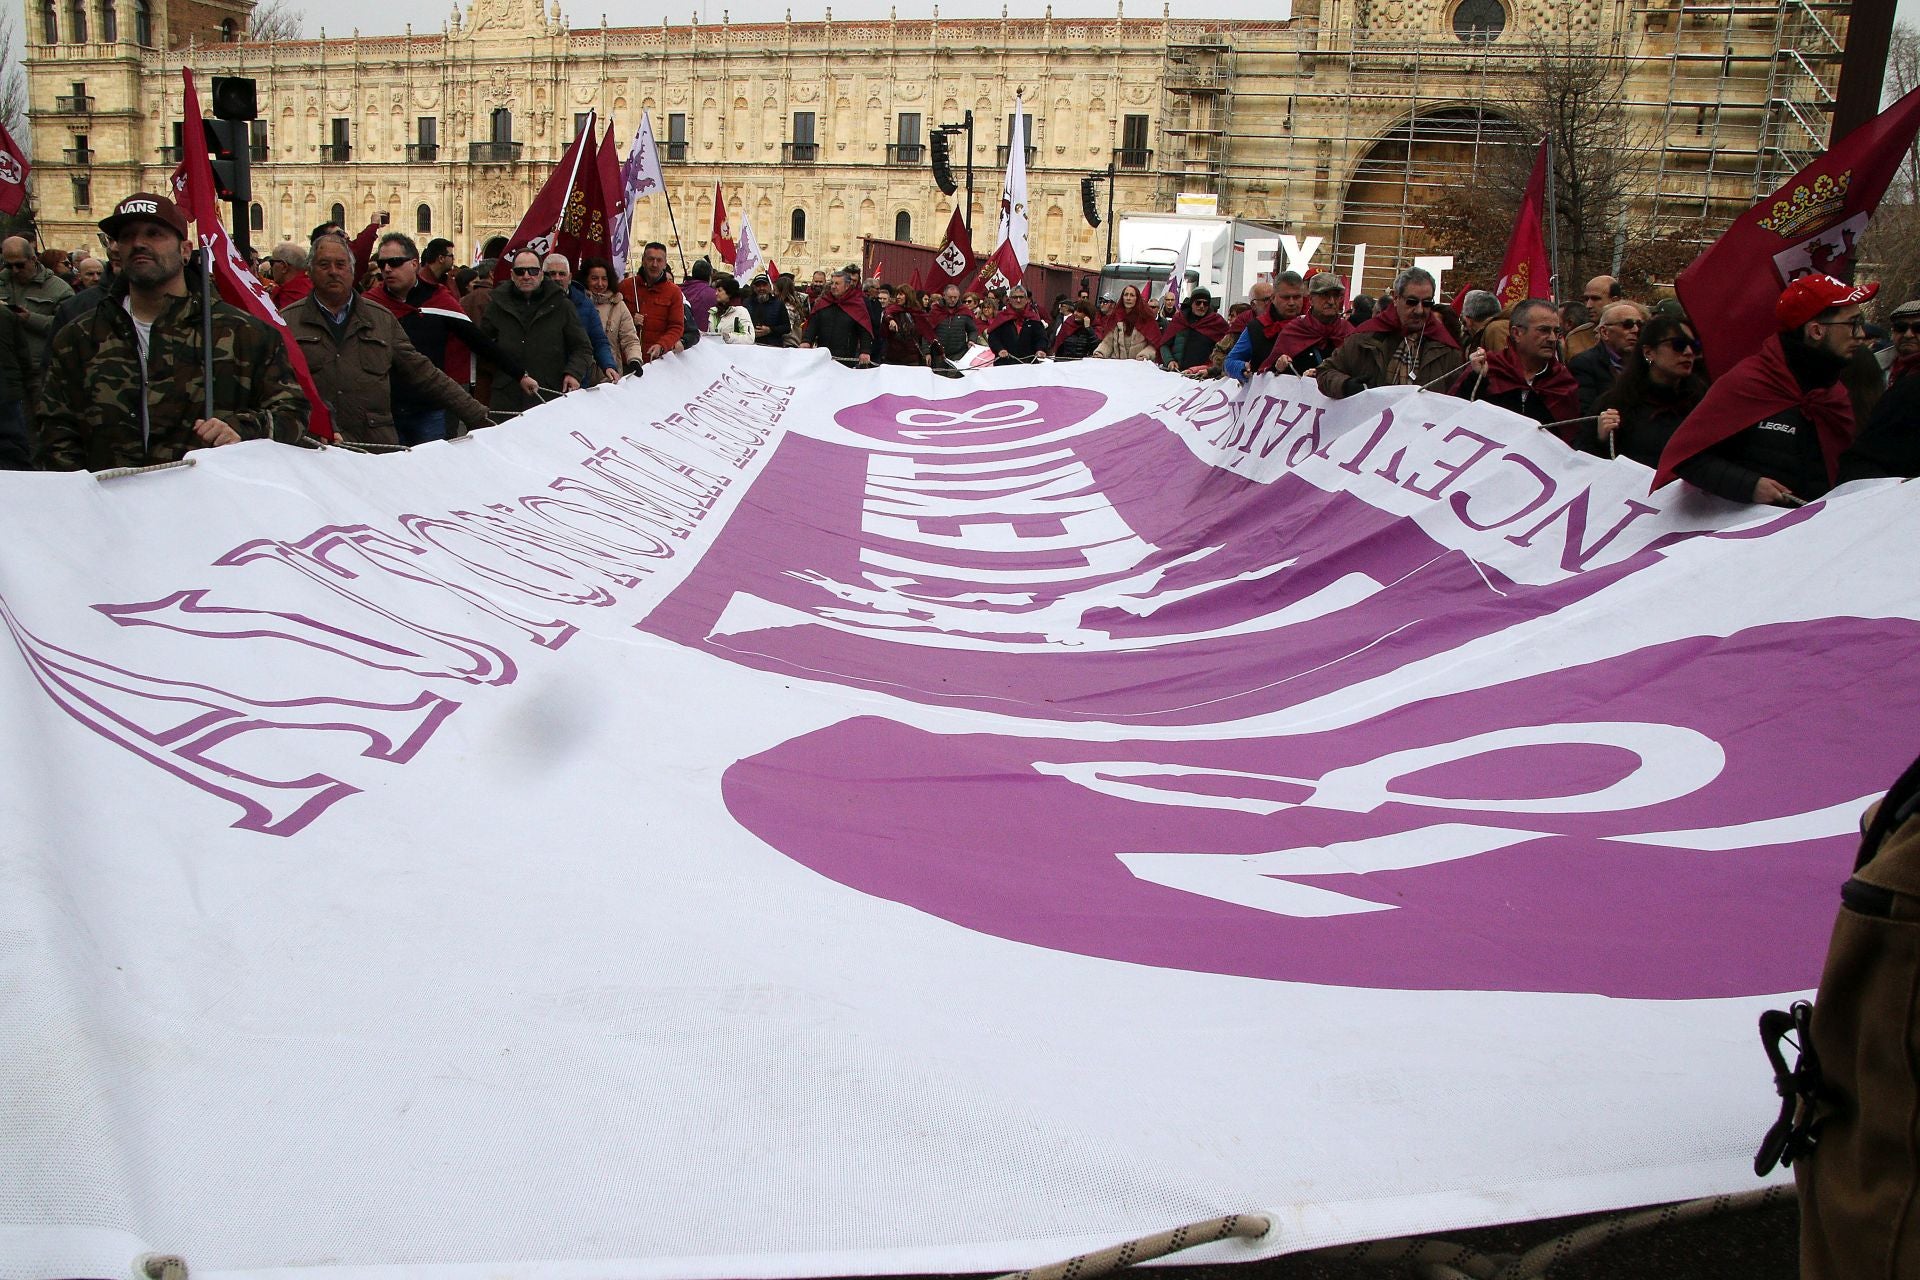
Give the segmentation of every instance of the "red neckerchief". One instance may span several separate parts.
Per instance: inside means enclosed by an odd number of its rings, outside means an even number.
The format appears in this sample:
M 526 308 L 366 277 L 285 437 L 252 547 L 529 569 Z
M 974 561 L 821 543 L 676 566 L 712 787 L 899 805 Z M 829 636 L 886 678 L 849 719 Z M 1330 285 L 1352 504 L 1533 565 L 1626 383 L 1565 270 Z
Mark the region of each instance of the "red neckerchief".
M 1529 382 L 1517 351 L 1510 347 L 1488 353 L 1484 380 L 1471 366 L 1464 368 L 1454 387 L 1454 394 L 1465 396 L 1471 394 L 1499 395 L 1518 390 L 1530 390 L 1539 397 L 1552 416 L 1548 421 L 1562 421 L 1577 418 L 1580 413 L 1578 381 L 1562 361 L 1552 359 L 1542 372 Z M 1576 428 L 1570 426 L 1559 429 L 1560 433 L 1571 436 Z
M 1094 321 L 1094 328 L 1096 335 L 1103 340 L 1121 320 L 1121 314 L 1117 309 L 1113 312 L 1104 314 L 1096 313 Z
M 1280 319 L 1275 313 L 1270 301 L 1263 309 L 1256 309 L 1252 314 L 1259 322 L 1263 332 L 1269 341 L 1277 341 L 1279 333 L 1292 321 Z
M 1889 386 L 1920 369 L 1920 352 L 1910 356 L 1897 357 L 1889 368 L 1888 381 Z
M 950 307 L 942 300 L 934 303 L 928 313 L 930 327 L 936 328 L 950 318 L 961 316 L 971 318 L 971 314 L 965 309 L 964 304 L 957 305 Z
M 1853 438 L 1854 426 L 1850 396 L 1839 382 L 1810 392 L 1803 390 L 1788 364 L 1778 333 L 1769 336 L 1757 352 L 1741 361 L 1711 385 L 1703 399 L 1683 421 L 1663 449 L 1652 486 L 1656 490 L 1674 479 L 1676 467 L 1783 409 L 1796 406 L 1814 423 L 1830 483 L 1837 479 L 1839 458 Z
M 1402 340 L 1405 334 L 1399 319 L 1398 311 L 1389 298 L 1382 303 L 1381 311 L 1371 319 L 1356 328 L 1355 333 L 1388 333 Z M 1421 334 L 1422 339 L 1436 341 L 1449 348 L 1459 351 L 1460 345 L 1430 307 L 1427 313 L 1425 326 Z
M 1065 340 L 1080 330 L 1082 323 L 1079 313 L 1075 312 L 1069 314 L 1064 318 L 1052 344 L 1051 350 L 1057 353 Z
M 931 340 L 933 336 L 933 324 L 926 311 L 920 308 L 912 307 L 896 302 L 885 308 L 883 315 L 890 319 L 902 314 L 910 316 L 913 320 L 916 331 L 922 340 Z
M 864 294 L 850 287 L 844 294 L 837 298 L 828 290 L 815 299 L 809 316 L 816 316 L 829 307 L 837 307 L 854 319 L 869 336 L 873 336 L 873 325 Z
M 1129 310 L 1117 313 L 1117 319 L 1124 321 L 1138 334 L 1145 338 L 1150 345 L 1157 348 L 1161 343 L 1161 329 L 1157 315 L 1142 296 L 1137 296 L 1135 306 Z
M 1323 324 L 1308 313 L 1304 313 L 1281 327 L 1265 365 L 1270 365 L 1282 356 L 1289 359 L 1317 346 L 1326 345 L 1335 350 L 1356 331 L 1343 315 L 1337 315 L 1331 324 Z
M 1044 323 L 1044 318 L 1032 308 L 1031 304 L 1026 312 L 1016 312 L 1010 307 L 1005 307 L 999 312 L 983 327 L 989 332 L 996 330 L 1004 324 L 1031 319 Z
M 1219 313 L 1211 310 L 1205 320 L 1195 322 L 1189 309 L 1183 306 L 1162 333 L 1161 346 L 1171 341 L 1182 331 L 1193 331 L 1215 344 L 1227 334 L 1227 321 Z

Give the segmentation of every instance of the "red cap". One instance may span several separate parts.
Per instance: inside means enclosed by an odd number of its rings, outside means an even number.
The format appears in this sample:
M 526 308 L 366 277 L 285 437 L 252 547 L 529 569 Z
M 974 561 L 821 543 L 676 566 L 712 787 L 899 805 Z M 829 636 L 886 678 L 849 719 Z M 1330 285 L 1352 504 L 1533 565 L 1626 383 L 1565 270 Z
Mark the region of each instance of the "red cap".
M 169 228 L 185 239 L 188 233 L 188 221 L 174 202 L 166 197 L 152 193 L 140 192 L 123 199 L 109 216 L 98 224 L 101 230 L 110 237 L 117 236 L 119 229 L 127 223 L 140 220 L 151 221 Z
M 1807 274 L 1792 280 L 1776 304 L 1776 321 L 1781 331 L 1797 329 L 1830 308 L 1866 302 L 1878 293 L 1878 284 L 1856 286 L 1847 284 L 1824 274 Z

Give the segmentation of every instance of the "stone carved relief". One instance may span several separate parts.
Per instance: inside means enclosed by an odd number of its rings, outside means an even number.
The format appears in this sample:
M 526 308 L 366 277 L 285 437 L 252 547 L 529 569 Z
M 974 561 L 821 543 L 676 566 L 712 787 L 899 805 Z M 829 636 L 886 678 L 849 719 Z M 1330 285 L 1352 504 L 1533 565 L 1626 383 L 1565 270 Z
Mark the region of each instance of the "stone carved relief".
M 514 203 L 512 195 L 504 183 L 497 182 L 489 187 L 485 195 L 487 213 L 491 219 L 506 218 L 513 210 Z
M 512 100 L 513 94 L 513 87 L 511 74 L 505 66 L 494 68 L 484 91 L 485 99 L 498 105 L 504 105 Z

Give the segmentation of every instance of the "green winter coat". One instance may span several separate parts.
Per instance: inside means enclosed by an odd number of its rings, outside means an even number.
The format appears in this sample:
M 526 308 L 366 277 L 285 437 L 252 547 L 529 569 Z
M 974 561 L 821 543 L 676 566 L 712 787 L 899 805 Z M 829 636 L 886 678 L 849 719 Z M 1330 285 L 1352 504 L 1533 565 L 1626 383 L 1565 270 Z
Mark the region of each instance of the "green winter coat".
M 533 376 L 549 397 L 561 393 L 563 377 L 570 374 L 583 386 L 590 384 L 593 370 L 593 351 L 572 299 L 553 282 L 544 280 L 531 295 L 525 295 L 510 282 L 495 287 L 480 324 L 482 332 Z M 491 409 L 515 414 L 533 406 L 516 380 L 495 369 L 491 394 Z
M 204 414 L 201 306 L 196 275 L 188 273 L 188 296 L 173 298 L 152 325 L 149 357 L 143 367 L 134 322 L 123 306 L 128 283 L 119 279 L 99 307 L 62 328 L 53 339 L 38 411 L 41 465 L 50 470 L 101 470 L 174 462 L 202 444 L 191 428 Z M 309 405 L 293 376 L 280 336 L 264 323 L 217 299 L 213 315 L 215 415 L 246 439 L 299 440 L 308 419 Z

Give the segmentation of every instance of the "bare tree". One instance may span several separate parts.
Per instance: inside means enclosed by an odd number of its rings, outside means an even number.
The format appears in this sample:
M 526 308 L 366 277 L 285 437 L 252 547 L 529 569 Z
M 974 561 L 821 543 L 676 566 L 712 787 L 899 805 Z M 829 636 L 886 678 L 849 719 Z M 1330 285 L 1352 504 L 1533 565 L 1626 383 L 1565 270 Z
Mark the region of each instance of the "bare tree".
M 24 70 L 15 48 L 16 29 L 14 12 L 10 8 L 0 11 L 0 120 L 26 158 L 30 147 L 30 140 L 27 116 L 27 88 Z
M 1920 143 L 1911 148 L 1880 204 L 1860 245 L 1861 274 L 1879 280 L 1889 293 L 1882 310 L 1920 294 Z M 1920 30 L 1907 23 L 1900 23 L 1892 35 L 1886 72 L 1884 101 L 1893 101 L 1920 86 Z
M 305 10 L 294 7 L 292 0 L 265 0 L 255 6 L 248 28 L 248 39 L 256 41 L 301 39 L 304 33 Z

